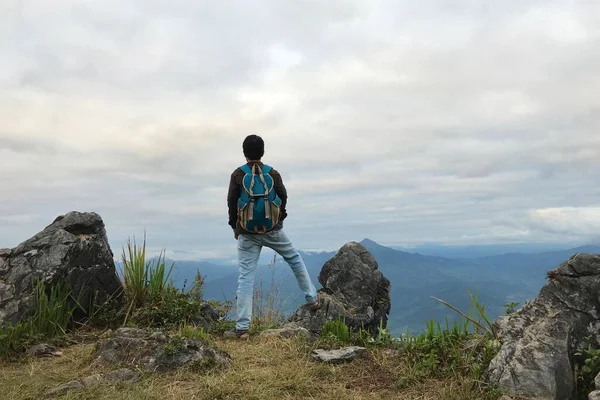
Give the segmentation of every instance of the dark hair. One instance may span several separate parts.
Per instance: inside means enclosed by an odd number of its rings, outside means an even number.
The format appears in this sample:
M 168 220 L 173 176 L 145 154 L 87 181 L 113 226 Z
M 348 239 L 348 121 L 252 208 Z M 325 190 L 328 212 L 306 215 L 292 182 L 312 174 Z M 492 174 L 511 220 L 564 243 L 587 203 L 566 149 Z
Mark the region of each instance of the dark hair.
M 250 135 L 245 138 L 243 145 L 243 151 L 245 156 L 250 160 L 259 160 L 263 157 L 264 153 L 264 143 L 263 139 L 259 136 L 255 135 Z

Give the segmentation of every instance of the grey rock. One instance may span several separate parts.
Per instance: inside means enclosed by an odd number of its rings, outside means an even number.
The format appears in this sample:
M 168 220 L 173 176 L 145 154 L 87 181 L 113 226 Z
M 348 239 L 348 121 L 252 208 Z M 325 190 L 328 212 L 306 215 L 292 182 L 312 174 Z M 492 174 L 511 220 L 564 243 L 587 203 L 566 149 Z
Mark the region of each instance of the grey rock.
M 311 333 L 305 328 L 292 323 L 289 323 L 278 329 L 271 329 L 263 331 L 260 335 L 262 337 L 274 337 L 274 336 L 286 338 L 298 337 L 308 339 L 311 337 Z
M 183 338 L 164 332 L 160 335 L 142 329 L 132 328 L 119 328 L 111 336 L 97 343 L 94 352 L 94 358 L 100 365 L 138 365 L 141 370 L 152 372 L 156 371 L 160 372 L 172 370 L 183 367 L 190 367 L 196 369 L 228 369 L 231 365 L 231 357 L 226 353 L 210 346 L 200 340 Z
M 513 400 L 512 398 L 506 395 L 504 395 L 502 396 L 497 400 Z
M 42 344 L 35 345 L 31 347 L 27 350 L 27 355 L 30 357 L 39 357 L 37 358 L 46 357 L 58 357 L 63 354 L 54 346 L 46 343 L 40 343 Z
M 64 394 L 68 392 L 80 390 L 84 389 L 84 385 L 78 380 L 75 380 L 59 386 L 56 388 L 49 390 L 45 393 L 45 397 L 48 398 L 59 396 Z
M 80 380 L 80 381 L 84 387 L 90 387 L 98 385 L 102 383 L 103 382 L 103 378 L 102 374 L 96 374 L 84 378 Z
M 366 351 L 366 348 L 355 346 L 339 349 L 333 350 L 329 350 L 317 349 L 312 352 L 311 356 L 313 361 L 320 362 L 335 364 L 339 364 L 351 361 L 358 357 Z
M 600 400 L 600 390 L 597 390 L 592 392 L 588 395 L 588 399 L 591 400 Z
M 70 392 L 84 389 L 84 388 L 96 386 L 105 383 L 117 383 L 121 382 L 126 383 L 134 383 L 138 381 L 140 377 L 139 373 L 125 368 L 105 373 L 107 374 L 97 374 L 89 376 L 79 380 L 74 380 L 46 392 L 45 396 L 48 398 L 58 396 Z
M 59 283 L 68 284 L 74 293 L 78 295 L 80 304 L 90 304 L 93 299 L 100 303 L 113 296 L 117 297 L 122 289 L 121 284 L 116 272 L 112 251 L 109 246 L 104 224 L 100 216 L 94 213 L 71 212 L 57 218 L 53 223 L 37 234 L 14 248 L 0 250 L 0 327 L 16 323 L 33 313 L 33 285 L 40 278 L 48 287 Z M 75 315 L 76 319 L 84 318 L 84 311 L 78 308 Z
M 587 347 L 590 327 L 596 326 L 600 318 L 600 255 L 580 254 L 574 255 L 567 261 L 548 273 L 549 280 L 535 299 L 513 314 L 500 317 L 494 322 L 494 326 L 503 343 L 498 354 L 491 362 L 488 371 L 490 381 L 509 393 L 525 397 L 553 400 L 565 400 L 573 398 L 575 385 L 573 371 L 577 350 Z
M 138 381 L 140 377 L 139 373 L 127 368 L 123 368 L 121 369 L 115 370 L 107 373 L 103 375 L 104 382 L 120 382 L 133 383 Z
M 390 295 L 391 285 L 390 281 L 383 276 L 373 255 L 361 243 L 351 242 L 344 245 L 335 256 L 324 264 L 318 278 L 323 288 L 319 291 L 318 296 L 322 306 L 319 310 L 313 311 L 300 307 L 290 316 L 289 321 L 294 322 L 304 327 L 313 333 L 320 334 L 323 324 L 329 320 L 336 320 L 341 317 L 352 330 L 357 331 L 363 327 L 375 336 L 381 324 L 386 329 L 391 305 Z
M 595 388 L 596 390 L 600 390 L 600 372 L 595 378 Z

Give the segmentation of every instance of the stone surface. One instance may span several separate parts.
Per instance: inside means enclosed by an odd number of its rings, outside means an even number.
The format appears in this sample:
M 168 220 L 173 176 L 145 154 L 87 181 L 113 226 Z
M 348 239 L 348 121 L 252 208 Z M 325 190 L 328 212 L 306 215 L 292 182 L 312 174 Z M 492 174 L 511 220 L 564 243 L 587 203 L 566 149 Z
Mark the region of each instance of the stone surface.
M 49 390 L 45 393 L 45 397 L 48 398 L 59 396 L 64 394 L 68 392 L 80 390 L 84 389 L 83 383 L 77 380 L 74 380 L 59 386 L 53 389 Z
M 588 400 L 600 400 L 600 390 L 597 390 L 592 392 L 588 395 Z
M 600 390 L 600 372 L 595 378 L 594 384 L 595 382 L 595 388 L 596 390 Z
M 503 342 L 501 349 L 490 365 L 488 370 L 490 381 L 509 393 L 525 397 L 553 400 L 567 400 L 573 398 L 575 385 L 573 374 L 574 365 L 583 361 L 577 354 L 589 345 L 598 346 L 600 317 L 600 256 L 580 253 L 574 255 L 567 261 L 548 273 L 549 280 L 535 299 L 513 314 L 500 317 L 495 321 L 494 326 Z
M 13 249 L 0 249 L 0 328 L 10 323 L 16 323 L 32 313 L 33 291 L 34 283 L 40 278 L 48 287 L 60 283 L 69 285 L 74 295 L 79 296 L 79 304 L 90 304 L 95 295 L 98 303 L 121 291 L 121 284 L 116 272 L 113 255 L 109 245 L 103 221 L 98 214 L 72 212 L 58 218 L 42 231 Z M 81 309 L 77 309 L 75 318 L 83 317 Z
M 189 367 L 200 370 L 211 369 L 225 369 L 231 367 L 231 357 L 226 353 L 210 346 L 199 340 L 183 338 L 165 333 L 159 334 L 136 328 L 119 328 L 111 336 L 97 343 L 94 353 L 95 360 L 102 365 L 111 365 L 138 366 L 142 371 L 160 372 L 167 371 L 183 367 Z
M 140 376 L 138 372 L 133 371 L 125 368 L 105 373 L 107 374 L 95 374 L 79 380 L 74 380 L 46 392 L 45 396 L 48 398 L 58 396 L 70 392 L 85 389 L 83 388 L 96 386 L 105 383 L 117 383 L 121 382 L 126 383 L 134 383 L 138 381 Z
M 289 323 L 278 329 L 271 329 L 263 331 L 260 335 L 262 337 L 272 337 L 274 336 L 286 338 L 299 337 L 307 339 L 311 338 L 311 333 L 307 329 L 292 323 Z
M 27 355 L 30 357 L 39 357 L 37 358 L 46 357 L 58 357 L 63 354 L 54 346 L 46 343 L 41 343 L 30 347 L 27 351 Z
M 366 348 L 355 346 L 339 349 L 333 350 L 329 350 L 317 349 L 312 352 L 311 356 L 313 361 L 326 363 L 339 364 L 351 361 L 358 357 L 366 351 Z
M 322 306 L 318 311 L 311 311 L 301 307 L 290 316 L 289 321 L 297 323 L 312 332 L 319 334 L 324 323 L 329 320 L 336 320 L 340 317 L 344 318 L 347 325 L 355 331 L 363 327 L 376 335 L 381 322 L 383 328 L 387 327 L 388 316 L 391 306 L 390 294 L 391 284 L 389 280 L 383 276 L 373 255 L 361 243 L 351 242 L 344 245 L 333 258 L 326 262 L 321 271 L 318 278 L 323 287 L 318 293 Z

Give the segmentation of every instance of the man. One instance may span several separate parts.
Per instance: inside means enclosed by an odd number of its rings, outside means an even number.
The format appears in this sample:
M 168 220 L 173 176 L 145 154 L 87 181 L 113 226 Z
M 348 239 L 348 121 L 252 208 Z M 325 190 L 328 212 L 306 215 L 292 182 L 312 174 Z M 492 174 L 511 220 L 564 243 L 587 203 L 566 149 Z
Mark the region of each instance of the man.
M 263 164 L 261 160 L 264 154 L 264 142 L 262 138 L 256 135 L 249 135 L 243 142 L 243 151 L 247 164 L 236 169 L 231 175 L 227 199 L 229 212 L 229 224 L 233 229 L 233 236 L 237 241 L 239 274 L 237 294 L 237 315 L 235 328 L 225 333 L 226 337 L 242 339 L 249 339 L 248 330 L 252 312 L 252 303 L 255 274 L 259 257 L 263 246 L 273 249 L 277 253 L 286 261 L 291 268 L 295 276 L 299 287 L 305 296 L 306 302 L 305 307 L 314 311 L 320 307 L 315 289 L 301 256 L 283 230 L 283 221 L 287 216 L 286 208 L 287 198 L 287 192 L 279 172 Z M 254 174 L 264 173 L 272 177 L 272 181 L 266 176 L 260 175 L 262 182 L 272 182 L 272 186 L 280 202 L 277 213 L 273 214 L 278 220 L 269 230 L 263 225 L 262 229 L 248 229 L 247 218 L 243 221 L 239 214 L 238 201 L 244 193 L 241 191 L 252 192 L 252 186 L 248 185 L 244 188 L 244 179 L 254 179 Z M 263 201 L 262 197 L 256 202 Z M 256 207 L 262 207 L 261 203 Z

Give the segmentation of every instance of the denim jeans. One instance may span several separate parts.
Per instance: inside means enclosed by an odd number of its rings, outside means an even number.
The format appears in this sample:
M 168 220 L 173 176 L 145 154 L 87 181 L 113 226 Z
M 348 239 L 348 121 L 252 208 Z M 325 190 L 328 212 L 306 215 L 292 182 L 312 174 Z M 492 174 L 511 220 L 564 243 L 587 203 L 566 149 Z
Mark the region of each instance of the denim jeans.
M 316 290 L 312 282 L 301 256 L 283 230 L 279 229 L 262 235 L 254 234 L 239 234 L 237 247 L 238 251 L 239 276 L 237 294 L 237 315 L 236 328 L 240 330 L 247 330 L 251 319 L 254 283 L 258 260 L 263 246 L 273 249 L 277 253 L 287 262 L 295 276 L 299 287 L 303 293 L 307 303 L 316 302 L 317 298 Z

